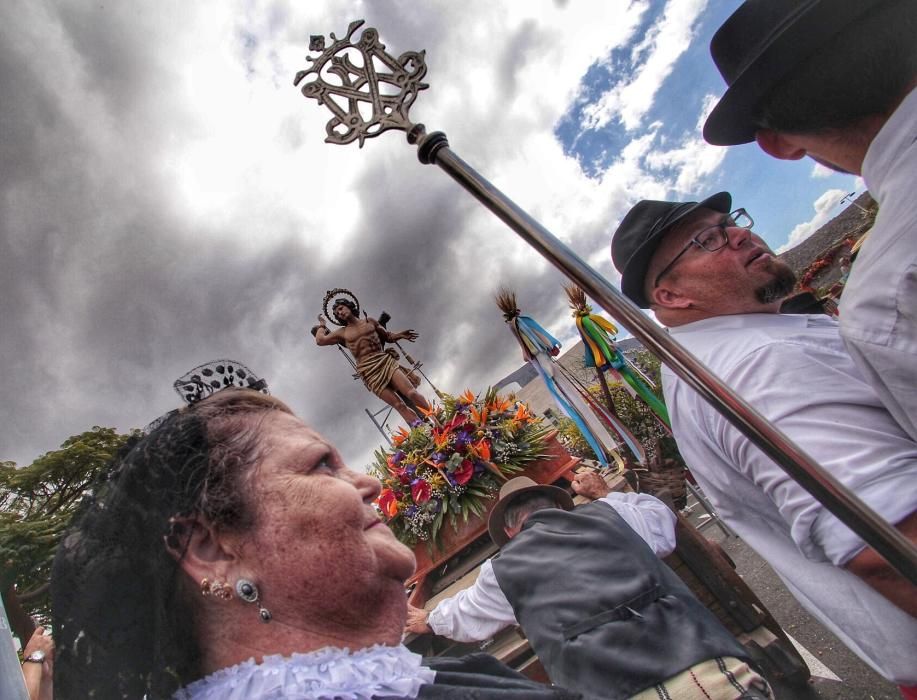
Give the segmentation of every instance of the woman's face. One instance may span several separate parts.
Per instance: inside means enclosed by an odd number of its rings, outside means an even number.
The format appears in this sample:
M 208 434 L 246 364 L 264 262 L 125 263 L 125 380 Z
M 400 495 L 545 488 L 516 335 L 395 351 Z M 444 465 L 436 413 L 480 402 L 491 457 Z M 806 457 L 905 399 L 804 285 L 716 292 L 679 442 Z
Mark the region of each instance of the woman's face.
M 414 554 L 397 540 L 371 506 L 381 487 L 377 479 L 346 468 L 335 448 L 291 414 L 275 412 L 264 418 L 260 432 L 266 453 L 250 481 L 256 521 L 250 536 L 241 541 L 242 564 L 259 587 L 262 601 L 277 621 L 295 625 L 299 622 L 313 623 L 326 617 L 345 627 L 361 624 L 394 591 L 397 604 L 404 606 L 404 581 L 415 571 Z

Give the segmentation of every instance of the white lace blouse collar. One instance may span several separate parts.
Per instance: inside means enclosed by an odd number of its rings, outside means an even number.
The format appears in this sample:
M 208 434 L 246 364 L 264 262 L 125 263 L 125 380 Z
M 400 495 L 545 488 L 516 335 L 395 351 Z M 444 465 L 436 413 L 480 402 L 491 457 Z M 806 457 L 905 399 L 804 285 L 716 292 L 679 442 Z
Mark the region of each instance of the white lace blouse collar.
M 174 695 L 174 700 L 277 700 L 298 698 L 348 700 L 368 700 L 374 696 L 416 697 L 421 685 L 434 682 L 435 672 L 421 665 L 421 656 L 410 651 L 406 647 L 377 645 L 351 653 L 349 650 L 329 647 L 305 654 L 294 654 L 290 657 L 266 656 L 259 665 L 252 659 L 237 665 L 220 670 L 181 689 Z

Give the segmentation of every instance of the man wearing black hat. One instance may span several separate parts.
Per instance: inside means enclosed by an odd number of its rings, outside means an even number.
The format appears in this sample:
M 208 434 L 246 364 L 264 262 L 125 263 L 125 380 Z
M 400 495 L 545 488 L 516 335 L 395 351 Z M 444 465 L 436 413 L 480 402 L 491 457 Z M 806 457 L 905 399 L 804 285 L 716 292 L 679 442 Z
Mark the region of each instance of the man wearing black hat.
M 765 152 L 777 158 L 793 160 L 808 156 L 831 169 L 861 175 L 880 208 L 876 221 L 847 282 L 839 307 L 840 330 L 849 352 L 886 407 L 912 439 L 917 440 L 917 312 L 917 206 L 913 191 L 917 175 L 917 3 L 912 0 L 747 0 L 716 33 L 711 42 L 711 55 L 729 87 L 704 125 L 704 138 L 713 145 L 733 145 L 756 141 Z
M 518 476 L 505 484 L 487 523 L 492 538 L 502 549 L 498 555 L 484 563 L 473 586 L 440 603 L 431 612 L 409 607 L 407 631 L 432 632 L 460 641 L 483 641 L 507 626 L 520 624 L 553 683 L 581 693 L 586 699 L 651 698 L 669 697 L 689 700 L 763 699 L 772 697 L 767 683 L 748 666 L 746 651 L 660 559 L 675 548 L 674 515 L 661 501 L 647 494 L 612 493 L 592 503 L 574 508 L 570 495 L 562 489 Z M 575 490 L 585 486 L 584 475 L 577 475 Z
M 652 309 L 674 338 L 841 481 L 913 541 L 917 541 L 917 447 L 887 411 L 846 352 L 834 321 L 823 315 L 779 314 L 779 305 L 795 284 L 792 271 L 774 256 L 762 239 L 751 231 L 753 222 L 746 210 L 734 207 L 730 193 L 722 192 L 698 202 L 641 201 L 626 214 L 612 239 L 612 258 L 621 275 L 621 290 L 640 307 Z M 917 591 L 911 586 L 685 383 L 663 367 L 663 385 L 675 436 L 686 463 L 725 521 L 771 564 L 800 603 L 881 674 L 902 685 L 917 684 Z

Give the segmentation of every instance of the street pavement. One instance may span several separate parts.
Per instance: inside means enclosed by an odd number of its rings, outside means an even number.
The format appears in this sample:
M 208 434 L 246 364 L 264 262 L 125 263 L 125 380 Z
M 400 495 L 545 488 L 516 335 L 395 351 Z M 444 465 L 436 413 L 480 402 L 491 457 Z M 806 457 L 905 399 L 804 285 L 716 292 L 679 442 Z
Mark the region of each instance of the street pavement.
M 760 598 L 783 628 L 808 654 L 807 661 L 814 678 L 807 690 L 775 687 L 778 700 L 901 700 L 897 687 L 878 675 L 799 605 L 767 563 L 739 538 L 726 535 L 712 522 L 703 528 L 703 534 L 723 547 L 735 563 L 737 571 Z M 703 512 L 698 505 L 694 510 L 692 522 Z

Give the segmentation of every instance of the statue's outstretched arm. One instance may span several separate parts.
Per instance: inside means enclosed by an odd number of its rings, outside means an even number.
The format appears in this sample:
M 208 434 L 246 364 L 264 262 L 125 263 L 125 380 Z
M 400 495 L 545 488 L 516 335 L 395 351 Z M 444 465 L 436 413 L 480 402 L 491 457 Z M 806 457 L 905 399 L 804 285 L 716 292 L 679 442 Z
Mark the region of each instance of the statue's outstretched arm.
M 321 346 L 339 344 L 340 340 L 339 335 L 341 331 L 332 332 L 326 326 L 323 318 L 319 316 L 319 323 L 309 330 L 314 337 L 317 345 Z
M 413 342 L 420 336 L 412 329 L 408 329 L 398 333 L 389 333 L 389 341 L 394 342 L 398 340 L 406 340 Z

